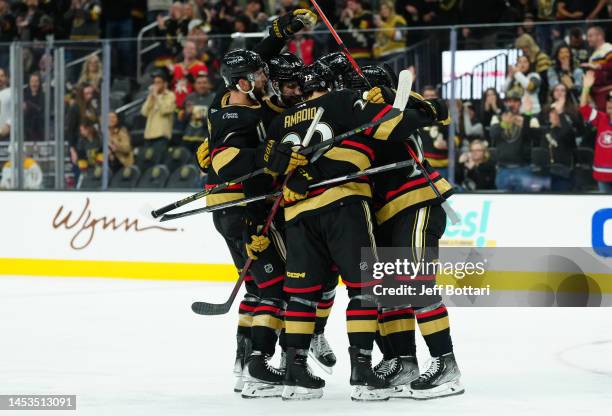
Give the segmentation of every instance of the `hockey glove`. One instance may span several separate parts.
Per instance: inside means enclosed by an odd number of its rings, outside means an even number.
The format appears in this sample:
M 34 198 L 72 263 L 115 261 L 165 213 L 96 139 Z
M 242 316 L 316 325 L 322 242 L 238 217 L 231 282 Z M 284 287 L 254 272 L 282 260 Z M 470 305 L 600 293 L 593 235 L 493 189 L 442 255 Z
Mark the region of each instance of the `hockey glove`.
M 298 201 L 306 198 L 309 186 L 317 181 L 317 176 L 314 170 L 309 167 L 299 167 L 294 173 L 288 181 L 287 185 L 283 189 L 283 199 L 288 202 Z
M 443 100 L 437 99 L 425 100 L 423 96 L 415 92 L 411 92 L 408 104 L 408 107 L 423 111 L 436 122 L 442 125 L 448 125 L 451 121 L 447 106 Z
M 376 86 L 367 92 L 366 98 L 365 96 L 366 101 L 378 104 L 393 104 L 395 97 L 395 92 L 391 89 L 387 87 L 383 86 L 382 87 Z
M 208 139 L 205 140 L 198 148 L 196 153 L 197 157 L 198 165 L 202 172 L 206 173 L 211 163 L 209 151 Z
M 284 15 L 274 20 L 270 28 L 270 35 L 280 39 L 286 39 L 294 34 L 304 28 L 310 29 L 317 23 L 317 15 L 308 9 L 297 9 L 292 12 Z
M 268 248 L 270 244 L 270 240 L 267 236 L 259 235 L 251 235 L 251 241 L 245 244 L 246 250 L 248 257 L 254 260 L 258 260 L 258 256 L 254 253 L 260 253 L 264 251 Z
M 286 143 L 279 143 L 273 140 L 268 140 L 265 145 L 262 156 L 263 160 L 262 165 L 274 174 L 286 174 L 300 166 L 305 166 L 308 162 L 305 156 L 302 155 L 293 151 L 290 145 Z

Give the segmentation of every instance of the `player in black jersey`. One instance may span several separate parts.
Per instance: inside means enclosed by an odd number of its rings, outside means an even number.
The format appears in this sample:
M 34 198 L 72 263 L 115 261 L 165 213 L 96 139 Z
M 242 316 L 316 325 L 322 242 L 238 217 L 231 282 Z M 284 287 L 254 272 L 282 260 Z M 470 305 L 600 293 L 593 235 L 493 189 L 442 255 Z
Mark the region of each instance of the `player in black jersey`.
M 391 397 L 430 398 L 459 394 L 464 390 L 459 380 L 460 374 L 454 357 L 447 311 L 438 296 L 430 305 L 412 304 L 409 298 L 405 305 L 379 309 L 379 336 L 377 340 L 383 354 L 383 361 L 376 366 L 377 373 L 389 380 Z M 439 240 L 444 232 L 446 224 L 446 215 L 439 200 L 416 165 L 372 176 L 377 227 L 376 236 L 378 245 L 382 247 L 406 247 L 411 262 L 432 262 L 438 259 Z M 412 158 L 411 153 L 418 157 L 441 195 L 447 199 L 452 193 L 452 187 L 442 176 L 429 165 L 423 156 L 419 135 L 415 134 L 405 142 L 390 142 L 378 148 L 376 165 L 380 166 Z M 368 99 L 378 102 L 391 102 L 393 98 L 389 88 L 395 88 L 396 83 L 392 73 L 385 67 L 364 67 L 363 71 L 369 82 L 376 87 L 368 92 Z M 420 377 L 416 354 L 415 331 L 415 315 L 421 332 L 432 356 L 432 364 Z M 435 275 L 422 274 L 414 278 L 429 286 L 435 284 Z M 363 79 L 353 79 L 350 87 L 362 92 L 368 89 Z M 408 106 L 429 105 L 417 94 L 413 94 Z M 423 140 L 432 140 L 428 135 Z
M 301 59 L 290 53 L 282 53 L 272 58 L 269 63 L 270 84 L 274 93 L 270 100 L 282 108 L 290 107 L 302 101 L 302 96 L 297 77 L 305 65 Z M 336 287 L 338 283 L 337 268 L 333 267 L 329 272 L 330 274 L 322 295 L 322 300 L 319 304 L 316 312 L 315 331 L 310 345 L 309 354 L 326 372 L 331 373 L 333 367 L 336 363 L 336 357 L 324 334 L 325 327 L 335 299 Z
M 334 76 L 333 81 L 333 90 L 341 90 L 347 88 L 348 79 L 357 74 L 344 53 L 340 52 L 333 52 L 323 56 L 318 60 L 331 69 Z
M 409 110 L 359 135 L 343 141 L 332 147 L 313 154 L 308 165 L 298 168 L 283 191 L 285 201 L 284 216 L 286 224 L 287 264 L 285 291 L 289 297 L 285 318 L 287 350 L 287 367 L 284 382 L 283 399 L 321 398 L 324 381 L 312 374 L 307 365 L 306 353 L 315 328 L 316 308 L 321 299 L 322 290 L 330 267 L 336 264 L 347 287 L 350 300 L 347 310 L 347 327 L 350 345 L 352 398 L 356 400 L 386 400 L 389 396 L 385 393 L 386 380 L 373 372 L 371 365 L 371 352 L 378 324 L 376 299 L 367 290 L 373 282 L 362 282 L 360 267 L 361 247 L 375 248 L 372 219 L 369 206 L 372 193 L 367 178 L 355 179 L 332 185 L 309 189 L 309 186 L 322 180 L 368 168 L 374 160 L 373 139 L 383 140 L 394 139 L 397 130 L 410 131 L 432 122 L 430 115 L 418 110 Z M 307 101 L 288 110 L 274 119 L 269 128 L 269 136 L 284 143 L 300 143 L 318 108 L 323 107 L 325 111 L 310 144 L 314 145 L 341 133 L 384 116 L 392 106 L 366 102 L 349 90 L 330 91 L 333 80 L 332 70 L 319 62 L 305 68 L 300 77 L 300 86 Z
M 317 17 L 309 10 L 297 10 L 274 21 L 270 29 L 270 35 L 255 47 L 255 51 L 239 50 L 229 52 L 222 59 L 221 74 L 227 89 L 218 95 L 209 111 L 209 134 L 210 166 L 207 172 L 207 189 L 267 166 L 273 172 L 284 172 L 302 163 L 303 158 L 292 152 L 289 146 L 266 141 L 266 125 L 280 109 L 264 97 L 268 80 L 266 62 L 279 52 L 288 36 L 306 26 L 311 26 Z M 213 219 L 215 226 L 225 239 L 237 269 L 242 269 L 248 256 L 255 259 L 246 279 L 247 294 L 239 308 L 238 348 L 235 369 L 238 379 L 235 389 L 239 390 L 243 381 L 247 381 L 242 388 L 242 397 L 273 397 L 279 395 L 282 373 L 269 365 L 268 360 L 274 353 L 277 337 L 283 325 L 282 314 L 284 304 L 282 287 L 285 273 L 283 244 L 281 236 L 272 227 L 268 237 L 258 235 L 269 210 L 265 203 L 261 203 L 214 212 Z M 207 196 L 207 205 L 213 205 L 242 198 L 246 195 L 258 194 L 271 188 L 274 180 L 272 175 L 264 174 Z M 268 148 L 267 158 L 263 158 L 262 147 Z M 250 343 L 253 350 L 249 356 Z

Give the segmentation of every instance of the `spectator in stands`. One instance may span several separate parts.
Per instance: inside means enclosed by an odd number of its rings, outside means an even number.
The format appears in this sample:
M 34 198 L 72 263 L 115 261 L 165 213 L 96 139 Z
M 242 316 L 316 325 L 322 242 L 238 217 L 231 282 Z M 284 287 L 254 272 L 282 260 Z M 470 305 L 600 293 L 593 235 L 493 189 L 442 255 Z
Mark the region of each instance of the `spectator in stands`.
M 530 189 L 531 175 L 529 167 L 531 144 L 530 117 L 518 114 L 518 110 L 521 105 L 521 95 L 514 90 L 507 93 L 506 102 L 507 110 L 502 113 L 500 122 L 492 123 L 490 131 L 491 146 L 496 147 L 497 168 L 496 181 L 496 188 L 500 190 L 517 191 L 525 191 Z
M 34 73 L 30 75 L 28 86 L 24 91 L 23 97 L 24 103 L 24 135 L 26 141 L 39 141 L 43 140 L 44 130 L 44 93 L 42 90 L 42 85 L 40 73 Z
M 549 68 L 547 72 L 548 86 L 551 91 L 557 84 L 562 83 L 567 89 L 576 101 L 577 100 L 582 89 L 582 80 L 584 73 L 580 67 L 575 66 L 571 50 L 566 44 L 561 44 L 557 49 L 554 55 L 555 59 L 554 65 Z
M 83 64 L 80 76 L 78 80 L 78 85 L 90 85 L 99 93 L 101 85 L 102 76 L 103 76 L 101 63 L 100 58 L 95 54 L 91 54 L 86 60 Z
M 15 16 L 11 13 L 9 0 L 0 0 L 0 43 L 9 43 L 16 39 L 18 33 Z M 9 63 L 9 54 L 4 52 L 0 54 L 0 68 L 8 67 Z
M 101 30 L 100 25 L 100 20 L 102 11 L 99 0 L 72 0 L 70 8 L 64 17 L 71 27 L 70 36 L 68 39 L 78 41 L 99 39 Z
M 298 33 L 289 41 L 287 47 L 289 52 L 294 54 L 300 58 L 301 58 L 305 65 L 311 65 L 314 61 L 314 56 L 315 42 L 313 38 L 305 33 Z
M 543 147 L 548 148 L 550 157 L 550 187 L 551 191 L 564 192 L 571 190 L 572 184 L 571 178 L 572 158 L 573 151 L 576 147 L 576 136 L 570 119 L 557 111 L 555 107 L 550 107 L 548 111 L 548 130 L 544 135 Z
M 490 154 L 487 147 L 487 143 L 478 139 L 474 139 L 470 144 L 469 151 L 464 153 L 459 157 L 458 164 L 456 171 L 456 182 L 461 185 L 464 189 L 471 191 L 482 190 L 490 190 L 495 189 L 495 166 L 490 159 Z
M 584 38 L 584 35 L 582 29 L 578 27 L 573 27 L 575 28 L 570 29 L 568 36 L 568 44 L 570 48 L 574 62 L 574 66 L 579 67 L 584 63 L 588 63 L 589 55 L 588 45 Z
M 419 26 L 425 23 L 423 19 L 425 14 L 426 9 L 424 0 L 396 0 L 395 3 L 395 7 L 396 13 L 401 14 L 409 24 L 413 26 Z
M 97 100 L 97 94 L 92 85 L 84 84 L 76 87 L 76 98 L 71 102 L 66 115 L 65 134 L 65 139 L 69 142 L 70 148 L 71 158 L 77 160 L 77 146 L 80 130 L 80 125 L 87 122 L 95 127 L 99 122 L 99 106 Z
M 0 68 L 0 140 L 5 140 L 9 138 L 12 119 L 12 109 L 11 90 L 9 86 L 9 76 L 5 69 Z
M 374 42 L 374 34 L 370 32 L 359 32 L 360 29 L 372 29 L 374 26 L 373 16 L 371 12 L 364 7 L 364 0 L 347 0 L 345 8 L 341 12 L 339 25 L 337 25 L 338 29 L 351 31 L 343 34 L 343 40 L 350 53 L 357 61 L 361 65 L 366 65 L 371 63 L 372 55 L 372 49 Z
M 169 16 L 158 15 L 157 20 L 158 26 L 156 36 L 165 38 L 159 55 L 156 59 L 157 66 L 165 66 L 174 62 L 176 57 L 180 51 L 180 46 L 184 37 L 187 36 L 187 31 L 188 27 L 182 25 L 183 11 L 182 3 L 176 1 L 170 6 Z
M 429 164 L 440 172 L 446 178 L 448 174 L 448 126 L 430 126 L 424 128 L 419 131 L 423 139 L 423 147 L 424 155 Z M 437 89 L 432 86 L 425 86 L 422 92 L 422 96 L 426 99 L 438 99 Z
M 186 127 L 182 139 L 183 146 L 191 150 L 194 154 L 198 147 L 208 136 L 207 118 L 208 110 L 216 95 L 212 91 L 212 86 L 206 72 L 202 72 L 197 75 L 194 86 L 194 91 L 185 98 L 185 111 Z
M 246 6 L 244 14 L 250 19 L 253 26 L 257 28 L 257 31 L 262 31 L 266 28 L 267 22 L 268 17 L 264 10 L 263 0 L 247 0 Z
M 240 14 L 235 17 L 234 22 L 234 33 L 251 33 L 257 31 L 257 27 L 253 25 L 250 19 L 246 15 Z M 231 40 L 228 50 L 239 49 L 252 49 L 258 41 L 254 38 L 240 37 L 236 37 Z
M 588 71 L 584 78 L 583 89 L 580 100 L 580 110 L 583 118 L 597 129 L 597 135 L 594 148 L 593 173 L 593 177 L 597 182 L 600 191 L 606 193 L 612 193 L 612 92 L 609 92 L 606 103 L 606 112 L 597 111 L 594 107 L 589 104 L 589 97 L 590 91 L 596 80 L 596 76 L 594 71 Z
M 560 116 L 567 118 L 568 123 L 573 127 L 577 134 L 577 137 L 581 135 L 584 129 L 584 122 L 579 112 L 579 110 L 573 97 L 568 94 L 567 87 L 561 83 L 555 86 L 549 93 L 549 100 L 548 107 L 555 109 Z M 546 113 L 548 117 L 548 110 Z
M 476 111 L 472 102 L 468 101 L 459 106 L 459 113 L 462 117 L 463 127 L 461 130 L 464 138 L 468 139 L 470 141 L 475 138 L 480 138 L 484 137 L 484 128 L 482 123 L 478 119 Z
M 539 24 L 535 28 L 537 43 L 542 49 L 548 51 L 552 50 L 553 37 L 558 37 L 558 30 L 556 25 L 548 24 Z M 556 7 L 555 0 L 537 0 L 535 3 L 537 11 L 536 14 L 536 20 L 547 23 L 551 23 L 555 21 L 557 12 Z
M 524 114 L 538 114 L 541 110 L 541 108 L 538 94 L 541 86 L 541 80 L 540 75 L 531 69 L 531 65 L 526 55 L 523 55 L 518 58 L 516 66 L 509 65 L 505 87 L 506 94 L 513 92 L 521 96 L 522 103 L 520 112 Z
M 582 65 L 583 67 L 594 71 L 595 77 L 595 81 L 592 87 L 591 93 L 595 101 L 596 106 L 599 111 L 605 111 L 607 104 L 606 104 L 608 93 L 612 88 L 612 44 L 606 42 L 604 30 L 598 26 L 592 26 L 587 32 L 587 40 L 590 48 L 592 48 L 593 52 L 589 59 L 588 63 Z
M 196 21 L 196 23 L 190 26 L 191 28 L 189 32 L 188 40 L 194 42 L 196 46 L 196 59 L 204 64 L 208 69 L 209 73 L 219 70 L 220 64 L 215 51 L 209 44 L 209 39 L 208 35 L 204 29 L 204 25 L 200 22 Z
M 147 22 L 150 23 L 157 20 L 161 16 L 166 16 L 172 4 L 172 0 L 147 0 Z
M 134 156 L 130 136 L 128 131 L 120 122 L 119 115 L 114 112 L 110 112 L 108 116 L 109 126 L 109 165 L 112 171 L 115 172 L 124 167 L 128 167 L 134 165 Z
M 523 52 L 523 55 L 527 57 L 532 71 L 537 73 L 540 77 L 541 87 L 541 92 L 544 97 L 547 90 L 548 90 L 547 71 L 552 66 L 552 62 L 549 56 L 541 50 L 532 37 L 527 34 L 523 34 L 516 39 L 515 43 L 515 47 Z
M 608 0 L 562 0 L 557 3 L 557 20 L 592 20 L 598 18 Z
M 46 34 L 53 34 L 53 22 L 52 17 L 44 13 L 39 4 L 39 0 L 25 0 L 26 9 L 24 13 L 18 13 L 16 17 L 16 22 L 20 40 L 25 41 L 45 40 Z
M 495 88 L 488 88 L 483 94 L 481 101 L 481 119 L 484 127 L 487 129 L 490 127 L 492 119 L 495 115 L 499 118 L 503 110 L 503 104 L 498 92 Z
M 132 1 L 126 2 L 115 0 L 102 0 L 101 4 L 104 11 L 105 29 L 105 37 L 109 39 L 124 39 L 113 42 L 113 48 L 116 52 L 112 60 L 112 72 L 120 75 L 126 77 L 133 74 L 132 70 L 133 66 L 133 43 L 131 40 L 134 34 L 133 30 L 134 24 L 132 16 L 132 8 L 130 3 L 136 3 Z
M 147 119 L 144 134 L 145 144 L 145 148 L 152 148 L 158 152 L 165 152 L 169 141 L 172 137 L 172 133 L 174 120 L 174 114 L 176 107 L 176 99 L 174 93 L 168 89 L 168 84 L 165 74 L 161 71 L 156 71 L 153 76 L 153 84 L 151 85 L 149 94 L 142 107 L 141 112 Z
M 197 59 L 197 47 L 194 41 L 188 40 L 184 43 L 183 52 L 183 61 L 175 64 L 169 67 L 172 75 L 172 87 L 176 100 L 176 104 L 179 109 L 183 109 L 183 104 L 185 99 L 193 90 L 193 83 L 197 75 L 202 72 L 208 73 L 208 69 L 206 65 Z
M 406 20 L 400 15 L 395 13 L 392 1 L 386 0 L 380 4 L 379 14 L 374 16 L 374 25 L 380 30 L 375 33 L 374 55 L 376 58 L 389 59 L 401 52 L 405 49 L 405 32 L 397 29 L 406 26 Z
M 79 127 L 79 137 L 76 146 L 76 161 L 73 154 L 72 162 L 77 165 L 80 171 L 84 172 L 95 167 L 97 163 L 102 163 L 103 157 L 102 142 L 98 130 L 94 124 L 87 120 L 84 120 Z
M 212 19 L 211 12 L 212 6 L 210 5 L 208 0 L 193 0 L 192 3 L 194 6 L 194 15 L 195 19 L 199 19 L 202 23 L 207 25 L 210 31 L 210 23 Z

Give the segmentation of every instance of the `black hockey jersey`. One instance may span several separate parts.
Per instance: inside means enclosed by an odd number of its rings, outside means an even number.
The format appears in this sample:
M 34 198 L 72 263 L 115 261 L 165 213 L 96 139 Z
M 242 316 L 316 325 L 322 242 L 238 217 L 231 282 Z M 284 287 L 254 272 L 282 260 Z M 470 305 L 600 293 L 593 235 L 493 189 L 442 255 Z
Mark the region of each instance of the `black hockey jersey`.
M 372 103 L 362 100 L 358 94 L 349 90 L 340 90 L 331 92 L 288 109 L 274 119 L 268 130 L 268 138 L 297 144 L 301 142 L 319 107 L 323 107 L 325 111 L 309 145 L 314 145 L 367 123 L 384 117 L 393 108 L 389 105 Z M 333 178 L 369 168 L 376 158 L 376 142 L 372 140 L 398 140 L 416 129 L 433 122 L 426 114 L 416 110 L 408 110 L 395 117 L 358 135 L 348 138 L 333 146 L 315 153 L 311 157 L 309 166 L 317 172 L 317 179 L 321 180 Z M 285 221 L 289 223 L 307 215 L 314 215 L 322 210 L 332 209 L 338 205 L 371 198 L 372 194 L 368 177 L 348 181 L 312 189 L 308 193 L 306 199 L 285 203 L 284 211 Z

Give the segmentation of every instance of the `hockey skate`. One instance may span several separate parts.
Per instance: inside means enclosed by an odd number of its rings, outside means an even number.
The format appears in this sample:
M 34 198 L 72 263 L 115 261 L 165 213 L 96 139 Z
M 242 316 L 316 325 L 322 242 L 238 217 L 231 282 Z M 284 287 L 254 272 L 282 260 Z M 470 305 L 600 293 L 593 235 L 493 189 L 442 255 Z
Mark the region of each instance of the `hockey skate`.
M 351 372 L 350 383 L 352 387 L 351 394 L 351 399 L 355 401 L 379 401 L 388 400 L 390 396 L 388 391 L 389 383 L 381 376 L 375 373 L 371 364 L 371 351 L 366 351 L 353 347 L 349 347 L 349 352 L 351 364 Z
M 460 372 L 452 352 L 439 357 L 433 357 L 429 367 L 418 379 L 412 382 L 410 390 L 412 394 L 412 398 L 419 400 L 425 400 L 462 394 L 465 390 L 460 381 Z
M 411 382 L 415 380 L 419 377 L 419 369 L 416 357 L 412 356 L 402 356 L 393 358 L 389 360 L 383 360 L 374 367 L 374 371 L 388 381 L 389 385 L 388 391 L 391 398 L 412 398 L 410 387 Z
M 268 361 L 270 357 L 258 351 L 253 351 L 246 364 L 244 386 L 241 394 L 243 398 L 257 398 L 280 397 L 283 390 L 283 372 L 271 366 Z
M 329 374 L 333 374 L 333 367 L 336 363 L 336 357 L 332 350 L 323 333 L 318 334 L 314 334 L 310 346 L 308 356 L 317 363 L 322 370 Z
M 234 392 L 241 393 L 244 386 L 245 368 L 245 364 L 247 359 L 252 351 L 252 341 L 248 338 L 243 335 L 239 334 L 237 336 L 237 346 L 235 362 L 233 371 L 236 378 L 236 381 L 234 387 Z
M 286 368 L 284 382 L 283 380 L 284 388 L 282 394 L 282 400 L 304 400 L 317 399 L 323 397 L 323 387 L 326 385 L 324 380 L 312 374 L 311 370 L 307 364 L 307 357 L 305 351 L 292 348 L 288 348 L 286 358 Z

